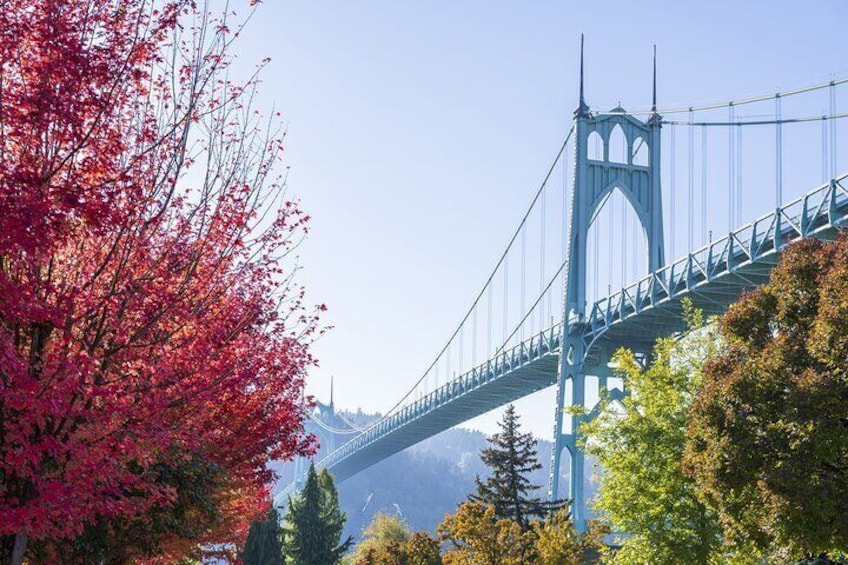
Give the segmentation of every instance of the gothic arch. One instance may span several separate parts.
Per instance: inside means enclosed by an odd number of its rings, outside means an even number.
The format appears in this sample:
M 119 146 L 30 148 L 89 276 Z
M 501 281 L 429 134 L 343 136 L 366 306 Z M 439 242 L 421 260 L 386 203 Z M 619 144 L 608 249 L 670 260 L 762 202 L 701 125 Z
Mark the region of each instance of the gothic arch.
M 609 134 L 607 142 L 607 161 L 613 163 L 628 164 L 628 149 L 629 145 L 627 139 L 624 129 L 620 123 L 616 123 L 613 127 Z
M 587 140 L 587 158 L 591 160 L 601 161 L 605 161 L 606 145 L 600 133 L 596 131 L 591 131 Z
M 650 150 L 644 136 L 639 136 L 634 139 L 631 145 L 630 157 L 632 165 L 642 166 L 646 167 L 649 166 Z
M 623 195 L 628 203 L 635 213 L 639 221 L 642 228 L 645 232 L 647 239 L 648 235 L 650 218 L 650 211 L 644 207 L 642 203 L 636 200 L 633 192 L 626 184 L 619 180 L 616 180 L 612 182 L 598 194 L 591 206 L 590 223 L 593 222 L 612 194 L 617 190 Z

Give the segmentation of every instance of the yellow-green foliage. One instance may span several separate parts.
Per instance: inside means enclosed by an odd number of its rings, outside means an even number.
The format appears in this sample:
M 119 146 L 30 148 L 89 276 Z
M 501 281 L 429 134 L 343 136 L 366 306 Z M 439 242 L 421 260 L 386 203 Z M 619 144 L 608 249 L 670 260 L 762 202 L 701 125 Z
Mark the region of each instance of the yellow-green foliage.
M 372 520 L 363 530 L 363 538 L 347 561 L 353 565 L 441 565 L 440 549 L 437 541 L 425 532 L 416 532 L 410 535 L 409 531 L 405 523 L 395 516 L 379 513 Z
M 581 535 L 577 533 L 567 510 L 558 510 L 544 521 L 536 520 L 531 521 L 528 529 L 523 529 L 515 520 L 498 518 L 493 506 L 474 501 L 461 504 L 455 514 L 446 516 L 439 528 L 441 539 L 449 543 L 450 547 L 443 557 L 444 565 L 523 565 L 531 563 L 538 565 L 582 565 L 588 563 L 592 556 L 598 554 L 602 544 L 602 539 L 609 529 L 591 521 L 588 533 Z
M 613 565 L 674 563 L 695 565 L 727 563 L 732 557 L 725 554 L 721 529 L 716 515 L 700 501 L 693 479 L 684 474 L 681 464 L 686 441 L 690 407 L 702 381 L 700 367 L 716 346 L 714 334 L 704 323 L 702 314 L 687 303 L 685 312 L 692 331 L 682 340 L 662 339 L 657 342 L 650 367 L 642 368 L 629 350 L 618 350 L 612 361 L 630 394 L 623 401 L 623 410 L 612 410 L 605 400 L 598 418 L 581 426 L 587 453 L 595 457 L 603 470 L 599 475 L 599 488 L 593 507 L 615 532 L 628 532 L 616 541 L 622 546 L 618 553 L 607 555 L 607 562 Z
M 447 516 L 438 529 L 442 540 L 449 542 L 451 547 L 443 556 L 444 565 L 523 565 L 532 561 L 534 534 L 530 531 L 524 531 L 517 522 L 507 519 L 498 519 L 493 506 L 477 502 L 465 502 L 459 506 L 455 514 Z
M 371 521 L 363 530 L 361 540 L 355 545 L 351 558 L 352 563 L 358 563 L 371 551 L 382 552 L 394 545 L 398 547 L 406 543 L 410 535 L 407 526 L 397 517 L 380 512 Z
M 553 514 L 544 522 L 534 521 L 532 527 L 536 537 L 535 545 L 537 565 L 584 565 L 590 557 L 597 554 L 603 546 L 603 536 L 609 532 L 607 527 L 595 521 L 590 521 L 587 532 L 581 536 L 574 528 L 572 520 L 567 510 L 563 509 Z

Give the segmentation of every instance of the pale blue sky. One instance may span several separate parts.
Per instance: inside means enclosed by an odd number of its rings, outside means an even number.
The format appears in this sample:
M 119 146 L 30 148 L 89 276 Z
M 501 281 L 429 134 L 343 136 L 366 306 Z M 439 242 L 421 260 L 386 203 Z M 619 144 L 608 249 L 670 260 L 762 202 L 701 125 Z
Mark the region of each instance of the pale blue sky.
M 274 102 L 288 126 L 286 165 L 290 165 L 290 192 L 313 218 L 310 237 L 302 248 L 300 281 L 307 286 L 310 300 L 329 305 L 324 321 L 334 327 L 314 349 L 322 365 L 310 374 L 308 390 L 326 401 L 330 375 L 335 375 L 335 400 L 340 407 L 385 411 L 420 376 L 471 302 L 517 224 L 568 129 L 576 102 L 578 37 L 586 35 L 586 98 L 592 109 L 609 109 L 619 101 L 626 109 L 650 106 L 651 45 L 657 43 L 660 106 L 689 104 L 771 92 L 848 75 L 848 49 L 844 44 L 848 3 L 840 1 L 776 2 L 480 2 L 299 2 L 265 0 L 238 46 L 238 65 L 247 68 L 266 55 L 273 61 L 264 73 L 260 106 L 268 110 Z M 529 429 L 547 439 L 552 429 L 553 403 L 551 389 L 518 403 Z M 743 219 L 758 215 L 771 207 L 772 193 L 746 182 Z M 820 113 L 828 103 L 825 95 L 807 105 L 807 112 Z M 774 167 L 753 157 L 745 170 Z M 490 432 L 495 415 L 473 423 Z M 841 111 L 848 107 L 844 89 L 838 102 Z M 813 186 L 808 185 L 786 191 L 795 195 Z

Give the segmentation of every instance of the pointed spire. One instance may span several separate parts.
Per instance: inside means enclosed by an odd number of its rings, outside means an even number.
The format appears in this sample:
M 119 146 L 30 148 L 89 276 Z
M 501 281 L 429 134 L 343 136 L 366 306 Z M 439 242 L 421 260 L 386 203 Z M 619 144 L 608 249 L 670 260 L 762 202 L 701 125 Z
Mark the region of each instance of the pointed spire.
M 333 395 L 333 388 L 334 382 L 333 380 L 334 378 L 331 374 L 330 393 L 330 404 L 331 408 L 334 404 Z
M 657 107 L 657 86 L 656 79 L 657 75 L 656 66 L 656 43 L 653 46 L 653 78 L 652 101 L 652 112 L 656 113 Z
M 656 43 L 653 46 L 653 72 L 652 95 L 652 106 L 651 110 L 652 114 L 648 120 L 648 125 L 661 127 L 662 118 L 657 112 L 657 77 L 656 54 Z
M 585 104 L 584 93 L 584 36 L 581 32 L 580 41 L 580 48 L 579 89 L 579 102 L 581 106 Z
M 586 105 L 584 95 L 584 36 L 581 32 L 580 41 L 580 51 L 579 74 L 579 104 L 578 108 L 575 112 L 575 116 L 589 116 L 589 107 Z

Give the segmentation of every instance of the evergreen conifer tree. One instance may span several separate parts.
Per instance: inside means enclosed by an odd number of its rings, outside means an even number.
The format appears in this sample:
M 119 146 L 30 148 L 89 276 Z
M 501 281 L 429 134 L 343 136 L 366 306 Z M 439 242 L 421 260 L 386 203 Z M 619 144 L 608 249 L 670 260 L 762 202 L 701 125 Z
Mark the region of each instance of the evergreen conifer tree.
M 331 476 L 324 469 L 319 476 L 312 463 L 309 469 L 304 487 L 299 495 L 289 500 L 285 531 L 286 538 L 285 555 L 293 565 L 336 565 L 352 543 L 351 538 L 342 543 L 340 541 L 346 517 L 338 506 L 338 495 Z
M 510 404 L 507 408 L 502 420 L 499 424 L 502 431 L 487 439 L 491 446 L 482 450 L 481 459 L 492 471 L 491 475 L 484 481 L 478 475 L 475 480 L 478 493 L 469 495 L 469 499 L 493 506 L 497 517 L 513 520 L 526 531 L 530 526 L 530 519 L 534 517 L 543 518 L 552 511 L 563 506 L 563 502 L 548 502 L 531 495 L 541 487 L 531 483 L 528 475 L 542 467 L 537 458 L 536 441 L 531 434 L 521 434 L 519 418 L 515 411 L 514 406 Z
M 272 506 L 269 510 L 265 520 L 252 523 L 250 527 L 248 535 L 242 555 L 242 565 L 286 565 L 283 553 L 283 533 L 280 523 L 279 515 L 276 508 Z

